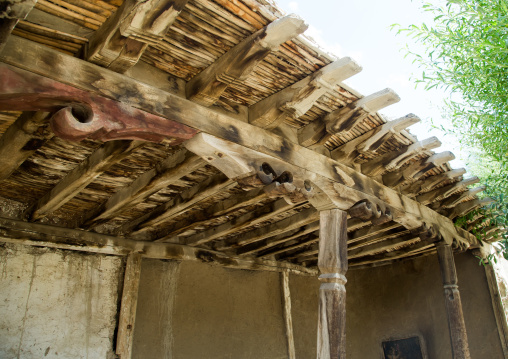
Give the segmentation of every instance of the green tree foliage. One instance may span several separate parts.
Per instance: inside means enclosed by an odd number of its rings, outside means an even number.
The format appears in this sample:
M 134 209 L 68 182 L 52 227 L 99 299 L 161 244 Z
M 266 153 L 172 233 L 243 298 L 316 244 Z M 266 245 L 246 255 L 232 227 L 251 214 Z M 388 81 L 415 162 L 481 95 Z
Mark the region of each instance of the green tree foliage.
M 451 120 L 453 130 L 464 146 L 472 150 L 472 162 L 470 166 L 474 173 L 478 175 L 487 187 L 486 194 L 498 201 L 489 208 L 482 210 L 489 222 L 480 223 L 475 231 L 479 237 L 486 235 L 484 228 L 494 225 L 506 226 L 508 222 L 508 40 L 508 0 L 452 0 L 433 3 L 424 3 L 423 8 L 434 16 L 432 24 L 412 25 L 407 28 L 398 28 L 399 33 L 406 32 L 424 47 L 424 53 L 407 51 L 423 69 L 421 78 L 417 79 L 417 83 L 423 83 L 426 89 L 445 88 L 451 93 L 450 99 L 446 101 L 446 117 Z M 500 243 L 504 249 L 508 248 L 506 237 Z M 460 219 L 457 224 L 464 224 L 467 219 Z M 504 257 L 508 259 L 507 249 Z

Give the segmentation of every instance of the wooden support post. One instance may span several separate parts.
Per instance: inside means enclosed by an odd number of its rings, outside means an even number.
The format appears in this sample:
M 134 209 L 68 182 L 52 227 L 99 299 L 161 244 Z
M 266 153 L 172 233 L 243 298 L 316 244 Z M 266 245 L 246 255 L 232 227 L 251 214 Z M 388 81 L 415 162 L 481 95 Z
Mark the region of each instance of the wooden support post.
M 289 271 L 285 270 L 281 272 L 282 291 L 283 301 L 283 311 L 285 323 L 288 349 L 288 359 L 296 359 L 294 340 L 293 328 L 291 306 L 291 301 L 289 283 Z
M 132 354 L 133 337 L 135 326 L 135 322 L 139 284 L 140 278 L 142 258 L 140 253 L 131 253 L 128 257 L 125 272 L 123 289 L 121 303 L 120 315 L 118 327 L 117 342 L 116 352 L 120 357 L 120 359 L 130 359 Z
M 454 359 L 471 359 L 469 350 L 466 330 L 459 291 L 458 288 L 456 271 L 451 244 L 438 243 L 437 249 L 444 289 L 445 303 L 447 313 L 450 336 L 452 347 L 452 354 Z
M 346 359 L 345 344 L 346 326 L 345 328 L 346 292 L 345 288 L 346 280 L 345 275 L 348 266 L 347 259 L 347 213 L 338 209 L 320 211 L 320 232 L 318 266 L 321 273 L 319 277 L 321 284 L 319 291 L 319 315 L 318 322 L 317 359 Z

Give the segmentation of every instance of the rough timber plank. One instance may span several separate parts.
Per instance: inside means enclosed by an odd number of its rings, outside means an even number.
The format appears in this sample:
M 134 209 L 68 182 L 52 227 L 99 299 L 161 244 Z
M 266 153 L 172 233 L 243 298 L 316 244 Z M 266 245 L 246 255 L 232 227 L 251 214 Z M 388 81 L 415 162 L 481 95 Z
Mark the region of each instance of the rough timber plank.
M 257 103 L 249 108 L 249 123 L 264 128 L 273 128 L 278 126 L 287 116 L 296 119 L 304 115 L 322 95 L 329 91 L 333 90 L 335 85 L 361 71 L 361 67 L 354 61 L 351 58 L 345 57 L 326 66 L 304 79 L 280 91 Z
M 53 136 L 52 132 L 45 128 L 48 123 L 48 113 L 40 112 L 25 112 L 7 129 L 0 139 L 0 157 L 2 160 L 2 164 L 0 167 L 0 181 L 8 177 L 29 157 L 49 139 Z
M 283 270 L 288 270 L 293 273 L 304 275 L 317 276 L 317 270 L 293 264 L 260 259 L 251 259 L 232 257 L 219 252 L 176 244 L 164 243 L 145 242 L 104 235 L 85 231 L 24 222 L 0 217 L 0 242 L 18 243 L 20 244 L 89 252 L 125 256 L 133 252 L 140 253 L 144 258 L 200 261 L 236 269 L 259 270 L 279 272 Z
M 134 150 L 143 143 L 139 141 L 116 141 L 107 143 L 98 149 L 71 171 L 56 185 L 48 193 L 38 200 L 36 204 L 31 209 L 26 212 L 28 217 L 35 221 L 55 211 L 73 198 L 84 188 L 105 171 L 106 171 L 113 165 L 129 155 Z
M 134 336 L 136 314 L 139 285 L 141 270 L 142 256 L 138 253 L 130 253 L 127 257 L 123 286 L 122 297 L 120 307 L 120 311 L 118 327 L 116 353 L 123 359 L 130 359 L 132 355 L 133 340 Z
M 474 236 L 458 231 L 451 221 L 422 205 L 333 160 L 267 131 L 232 118 L 130 78 L 22 39 L 11 36 L 0 56 L 2 61 L 92 93 L 120 101 L 124 104 L 164 117 L 220 138 L 229 145 L 224 149 L 233 148 L 248 152 L 252 159 L 276 165 L 314 183 L 333 200 L 336 207 L 347 210 L 361 199 L 369 199 L 376 203 L 380 201 L 391 209 L 394 220 L 410 228 L 416 228 L 424 222 L 438 225 L 448 243 L 451 243 L 454 238 L 465 243 L 476 243 Z M 217 138 L 212 142 L 221 143 Z
M 286 41 L 295 37 L 306 30 L 307 26 L 300 18 L 294 15 L 289 15 L 273 22 L 266 27 L 251 35 L 226 53 L 210 66 L 190 80 L 187 84 L 186 88 L 187 98 L 192 100 L 205 106 L 210 106 L 217 102 L 221 95 L 232 82 L 245 79 L 254 69 L 257 64 Z
M 189 0 L 126 0 L 118 10 L 94 33 L 89 42 L 86 56 L 87 60 L 115 71 L 124 72 L 137 63 L 149 44 L 153 45 L 162 41 L 165 34 L 178 15 Z

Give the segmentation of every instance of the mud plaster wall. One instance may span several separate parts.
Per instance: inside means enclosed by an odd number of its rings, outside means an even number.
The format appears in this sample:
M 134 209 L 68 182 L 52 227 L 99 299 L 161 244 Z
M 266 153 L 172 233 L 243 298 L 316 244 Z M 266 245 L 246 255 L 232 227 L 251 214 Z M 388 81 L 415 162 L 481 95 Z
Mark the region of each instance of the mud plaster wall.
M 165 262 L 154 260 L 143 260 L 135 328 L 134 358 L 159 358 L 256 359 L 277 359 L 287 358 L 287 349 L 284 324 L 282 312 L 280 273 L 228 269 L 197 262 L 183 262 L 176 265 L 180 268 L 174 269 L 175 262 Z
M 118 257 L 7 244 L 1 244 L 0 249 L 0 358 L 72 358 L 103 359 L 111 357 L 112 341 L 116 324 L 118 289 L 123 277 L 123 260 Z
M 348 282 L 346 286 L 347 294 L 347 359 L 382 358 L 381 341 L 391 338 L 395 339 L 415 335 L 421 335 L 426 343 L 428 358 L 437 359 L 448 359 L 452 357 L 439 266 L 436 256 L 429 256 L 415 260 L 371 269 L 351 270 L 347 273 Z M 502 358 L 503 356 L 484 271 L 478 264 L 477 260 L 469 252 L 455 256 L 459 285 L 472 358 Z M 296 354 L 297 358 L 315 358 L 316 342 L 316 329 L 317 313 L 311 309 L 317 307 L 317 292 L 319 285 L 314 279 L 294 275 L 289 278 L 292 299 Z

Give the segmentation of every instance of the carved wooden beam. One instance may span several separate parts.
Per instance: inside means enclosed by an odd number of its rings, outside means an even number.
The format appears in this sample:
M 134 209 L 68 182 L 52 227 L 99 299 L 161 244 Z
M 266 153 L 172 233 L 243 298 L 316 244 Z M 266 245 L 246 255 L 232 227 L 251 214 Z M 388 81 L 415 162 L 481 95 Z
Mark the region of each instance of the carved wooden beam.
M 0 64 L 0 110 L 44 111 L 55 112 L 51 118 L 51 126 L 53 130 L 59 137 L 73 141 L 79 141 L 86 138 L 105 141 L 116 139 L 129 139 L 159 142 L 165 139 L 173 139 L 172 143 L 176 145 L 194 136 L 197 131 L 187 126 L 135 108 L 120 102 L 110 100 L 106 98 L 8 65 Z M 72 65 L 66 71 L 73 71 Z M 69 73 L 70 78 L 74 77 Z
M 322 95 L 333 90 L 335 85 L 361 71 L 361 67 L 349 57 L 345 57 L 326 66 L 304 79 L 265 99 L 257 103 L 249 108 L 249 123 L 264 128 L 275 128 L 288 117 L 296 119 L 304 115 Z
M 193 78 L 187 83 L 186 90 L 187 98 L 205 106 L 211 106 L 219 99 L 222 94 L 231 83 L 237 80 L 244 80 L 263 59 L 285 42 L 295 37 L 306 30 L 307 26 L 304 21 L 295 15 L 289 15 L 276 20 L 264 28 L 251 35 L 226 53 L 215 62 Z
M 390 187 L 396 187 L 407 181 L 413 182 L 420 179 L 426 173 L 431 170 L 444 164 L 456 158 L 450 151 L 445 151 L 417 161 L 401 171 L 396 171 L 385 174 L 382 179 L 384 184 Z
M 346 359 L 346 292 L 345 285 L 347 281 L 345 275 L 348 269 L 347 246 L 347 217 L 346 213 L 337 209 L 320 212 L 320 232 L 318 265 L 320 272 L 319 279 L 321 283 L 319 291 L 319 309 L 317 337 L 317 359 Z
M 386 89 L 360 99 L 351 104 L 327 114 L 326 116 L 311 123 L 301 128 L 298 133 L 299 144 L 305 147 L 325 144 L 328 139 L 333 135 L 339 135 L 349 131 L 364 120 L 368 116 L 383 108 L 400 101 L 400 97 L 390 89 Z
M 467 172 L 464 168 L 459 168 L 461 169 L 456 169 L 432 176 L 422 181 L 418 181 L 405 187 L 401 188 L 401 192 L 409 196 L 415 196 L 423 192 L 429 192 L 435 188 L 439 187 L 439 185 L 445 181 L 461 176 Z
M 362 173 L 363 173 L 369 176 L 376 176 L 382 174 L 387 171 L 392 171 L 397 170 L 416 156 L 425 151 L 428 151 L 440 146 L 441 142 L 435 137 L 430 137 L 428 139 L 404 146 L 400 149 L 396 151 L 390 152 L 384 155 L 362 164 Z
M 5 132 L 0 138 L 0 157 L 2 160 L 2 164 L 0 167 L 0 181 L 7 178 L 29 157 L 49 139 L 53 136 L 52 132 L 47 128 L 49 119 L 48 113 L 40 112 L 24 112 Z
M 17 37 L 11 35 L 0 57 L 0 61 L 15 65 L 58 81 L 60 85 L 71 86 L 81 89 L 94 96 L 122 101 L 122 105 L 148 112 L 165 118 L 166 129 L 168 118 L 182 126 L 188 126 L 208 134 L 200 134 L 200 140 L 204 140 L 205 156 L 216 153 L 235 154 L 237 164 L 249 171 L 255 170 L 265 161 L 275 167 L 291 171 L 296 177 L 314 183 L 323 190 L 337 208 L 347 210 L 354 204 L 363 199 L 382 201 L 392 212 L 394 221 L 410 228 L 418 227 L 423 221 L 439 224 L 445 235 L 445 239 L 449 244 L 455 236 L 466 243 L 476 242 L 474 236 L 459 231 L 450 220 L 440 215 L 423 205 L 338 162 L 296 144 L 273 133 L 248 124 L 221 113 L 216 112 L 174 95 L 130 78 Z M 55 62 L 61 66 L 55 67 Z
M 26 18 L 26 17 L 35 5 L 38 0 L 5 0 L 0 3 L 0 52 L 1 52 L 7 40 L 18 21 Z
M 85 58 L 89 61 L 118 72 L 124 72 L 137 63 L 148 45 L 155 45 L 162 41 L 169 28 L 186 5 L 189 0 L 126 0 L 120 7 L 93 35 L 89 41 Z
M 370 152 L 375 152 L 388 140 L 408 127 L 421 121 L 419 118 L 413 114 L 409 114 L 393 121 L 390 121 L 362 135 L 331 151 L 331 156 L 332 158 L 345 164 L 351 164 L 362 154 Z
M 303 275 L 317 276 L 317 270 L 289 263 L 255 258 L 243 258 L 233 257 L 220 252 L 170 243 L 159 243 L 139 241 L 85 231 L 25 222 L 6 218 L 0 218 L 0 242 L 13 243 L 41 247 L 55 248 L 85 252 L 124 256 L 134 252 L 140 253 L 143 258 L 198 261 L 216 264 L 220 266 L 239 269 L 272 271 L 279 272 L 284 270 Z
M 457 283 L 458 283 L 452 249 L 450 245 L 441 243 L 437 246 L 437 250 L 444 290 L 445 305 L 448 319 L 450 338 L 452 346 L 452 355 L 454 359 L 471 359 L 469 351 L 468 342 L 460 295 Z
M 88 227 L 92 227 L 105 222 L 112 218 L 127 207 L 131 207 L 141 202 L 151 195 L 179 179 L 204 166 L 205 162 L 199 157 L 187 151 L 179 151 L 176 155 L 172 155 L 154 168 L 144 173 L 135 180 L 129 185 L 120 189 L 99 208 L 94 212 L 88 214 L 83 226 Z
M 71 171 L 58 183 L 25 212 L 25 215 L 33 220 L 38 220 L 55 211 L 73 198 L 84 188 L 104 172 L 112 166 L 131 154 L 134 150 L 143 143 L 139 141 L 113 141 L 105 144 L 98 149 Z

